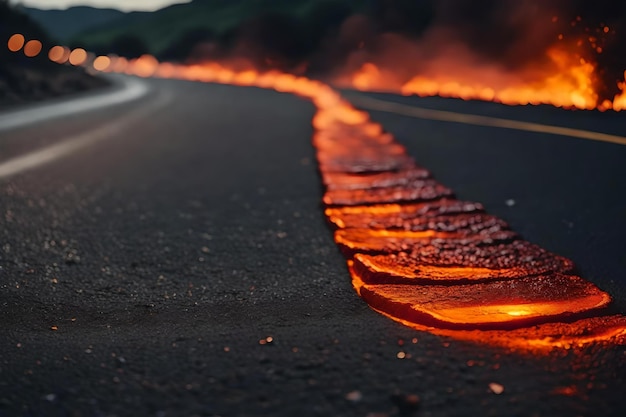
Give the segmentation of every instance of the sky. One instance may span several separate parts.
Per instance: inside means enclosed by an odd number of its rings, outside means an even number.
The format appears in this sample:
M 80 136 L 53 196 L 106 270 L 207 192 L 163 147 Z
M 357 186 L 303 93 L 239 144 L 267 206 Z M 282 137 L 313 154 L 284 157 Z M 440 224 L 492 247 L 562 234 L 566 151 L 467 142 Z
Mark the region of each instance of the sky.
M 185 3 L 192 0 L 11 0 L 12 3 L 20 3 L 27 6 L 43 9 L 64 9 L 72 6 L 85 5 L 102 8 L 116 8 L 125 11 L 133 11 L 138 10 L 149 11 L 153 11 L 175 3 Z

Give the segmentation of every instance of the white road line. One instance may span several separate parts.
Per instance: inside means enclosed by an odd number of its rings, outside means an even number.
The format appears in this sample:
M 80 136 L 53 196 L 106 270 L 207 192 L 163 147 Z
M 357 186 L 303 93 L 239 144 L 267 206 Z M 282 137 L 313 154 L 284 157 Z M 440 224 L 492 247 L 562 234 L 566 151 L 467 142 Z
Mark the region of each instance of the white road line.
M 372 98 L 361 95 L 357 96 L 350 96 L 349 100 L 358 107 L 403 115 L 423 119 L 458 123 L 534 132 L 585 139 L 622 145 L 626 145 L 626 137 L 596 132 L 528 122 L 446 111 L 436 110 L 405 105 Z
M 0 180 L 28 170 L 34 169 L 68 155 L 96 142 L 122 134 L 126 128 L 146 117 L 156 110 L 164 106 L 171 101 L 171 95 L 162 95 L 158 99 L 151 102 L 128 113 L 124 116 L 111 123 L 106 123 L 99 128 L 70 137 L 59 143 L 42 148 L 14 158 L 0 164 Z
M 121 79 L 124 84 L 124 88 L 113 92 L 85 97 L 67 101 L 48 103 L 33 106 L 28 108 L 0 113 L 0 132 L 38 123 L 43 121 L 115 105 L 134 100 L 139 98 L 147 94 L 149 90 L 147 83 L 134 78 L 125 77 Z

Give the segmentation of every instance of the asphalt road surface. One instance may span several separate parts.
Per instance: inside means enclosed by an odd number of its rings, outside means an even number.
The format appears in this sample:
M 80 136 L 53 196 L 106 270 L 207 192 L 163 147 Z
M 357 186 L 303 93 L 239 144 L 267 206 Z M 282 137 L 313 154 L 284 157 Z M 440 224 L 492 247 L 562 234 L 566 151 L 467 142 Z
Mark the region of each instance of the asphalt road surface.
M 30 159 L 0 179 L 0 416 L 218 416 L 261 415 L 284 416 L 624 416 L 626 384 L 626 349 L 622 347 L 593 347 L 578 355 L 564 350 L 548 356 L 529 356 L 497 348 L 438 337 L 406 328 L 372 311 L 353 291 L 343 257 L 335 246 L 321 207 L 322 190 L 311 144 L 313 105 L 296 97 L 265 90 L 150 79 L 148 95 L 131 102 L 0 131 L 0 166 L 41 149 L 64 150 L 56 159 Z M 490 212 L 506 219 L 524 238 L 575 261 L 582 276 L 615 296 L 615 311 L 626 312 L 626 192 L 626 146 L 540 133 L 429 120 L 376 111 L 371 114 L 408 147 L 411 155 L 461 198 L 484 203 Z M 513 108 L 486 103 L 371 95 L 410 105 L 626 135 L 625 114 L 563 111 L 551 108 Z M 488 388 L 492 382 L 504 386 L 499 396 Z

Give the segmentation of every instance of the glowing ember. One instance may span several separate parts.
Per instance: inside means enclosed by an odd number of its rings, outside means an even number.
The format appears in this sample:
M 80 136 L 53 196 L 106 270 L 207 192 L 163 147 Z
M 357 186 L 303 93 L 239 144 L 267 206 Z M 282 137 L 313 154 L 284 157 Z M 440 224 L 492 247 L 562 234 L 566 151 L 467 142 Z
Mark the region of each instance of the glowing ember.
M 399 285 L 385 284 L 381 285 L 359 284 L 359 293 L 373 308 L 415 323 L 445 329 L 509 329 L 529 326 L 552 321 L 558 321 L 586 314 L 590 311 L 606 307 L 610 301 L 610 297 L 592 284 L 576 276 L 555 274 L 546 276 L 466 285 Z M 353 271 L 354 280 L 359 280 L 358 275 Z
M 456 200 L 443 199 L 425 203 L 400 205 L 396 204 L 384 204 L 369 206 L 350 206 L 327 208 L 325 212 L 330 221 L 340 228 L 391 228 L 395 225 L 404 225 L 406 221 L 424 221 L 438 216 L 469 213 L 480 213 L 484 211 L 483 206 L 477 203 L 467 202 Z
M 345 229 L 335 232 L 335 240 L 345 253 L 351 254 L 362 253 L 396 253 L 410 250 L 415 247 L 424 246 L 442 241 L 461 246 L 477 246 L 490 245 L 500 242 L 512 241 L 518 237 L 515 232 L 508 230 L 498 230 L 498 227 L 486 228 L 477 233 L 472 232 L 468 229 L 460 229 L 456 231 L 449 231 L 441 230 L 441 224 L 433 224 L 431 229 L 425 224 L 423 230 L 417 231 L 393 230 Z
M 416 180 L 422 180 L 430 177 L 430 173 L 426 170 L 421 168 L 412 168 L 404 171 L 397 171 L 377 173 L 369 175 L 360 175 L 348 174 L 340 172 L 328 172 L 324 174 L 324 181 L 327 185 L 329 189 L 336 190 L 342 189 L 347 190 L 381 188 L 405 185 Z

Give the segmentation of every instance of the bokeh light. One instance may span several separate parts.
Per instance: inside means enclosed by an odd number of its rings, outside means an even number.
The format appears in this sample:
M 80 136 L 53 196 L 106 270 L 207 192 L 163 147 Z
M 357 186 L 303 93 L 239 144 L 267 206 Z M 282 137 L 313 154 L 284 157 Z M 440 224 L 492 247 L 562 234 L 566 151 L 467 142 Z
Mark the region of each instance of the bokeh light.
M 80 48 L 76 48 L 70 53 L 69 60 L 70 64 L 74 66 L 79 66 L 83 64 L 84 64 L 87 59 L 87 53 L 84 49 Z
M 57 46 L 52 47 L 49 52 L 48 56 L 51 61 L 58 63 L 64 63 L 63 59 L 65 56 L 65 61 L 67 61 L 67 57 L 66 48 L 57 45 Z
M 25 39 L 23 35 L 21 34 L 14 34 L 9 38 L 8 43 L 8 49 L 13 52 L 17 52 L 22 49 L 25 43 Z
M 36 57 L 41 52 L 42 48 L 42 43 L 38 40 L 29 40 L 24 46 L 24 54 L 28 57 Z
M 105 71 L 110 67 L 111 63 L 111 59 L 107 56 L 99 56 L 94 60 L 93 64 L 93 68 L 98 71 Z

